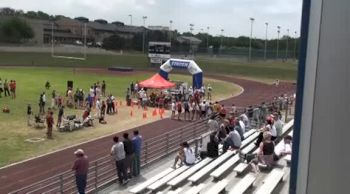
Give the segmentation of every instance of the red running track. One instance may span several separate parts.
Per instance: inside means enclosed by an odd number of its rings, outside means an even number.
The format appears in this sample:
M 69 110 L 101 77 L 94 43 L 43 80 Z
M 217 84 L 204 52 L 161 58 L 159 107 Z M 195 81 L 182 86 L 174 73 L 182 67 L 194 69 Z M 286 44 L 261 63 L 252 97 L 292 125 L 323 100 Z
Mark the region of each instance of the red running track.
M 117 134 L 106 137 L 66 149 L 62 150 L 27 161 L 10 166 L 0 170 L 0 193 L 6 193 L 23 187 L 52 176 L 70 169 L 73 161 L 75 160 L 73 153 L 78 147 L 84 149 L 89 157 L 89 160 L 92 161 L 109 154 L 110 147 L 112 146 L 112 137 Z M 295 92 L 295 84 L 282 82 L 278 87 L 254 81 L 231 77 L 213 76 L 213 78 L 230 82 L 240 85 L 245 90 L 242 94 L 238 96 L 230 98 L 221 102 L 223 104 L 227 107 L 233 103 L 241 107 L 258 104 L 264 101 L 271 101 L 274 96 L 278 96 L 285 93 L 290 94 Z M 189 123 L 168 119 L 164 119 L 152 123 L 137 127 L 145 139 L 156 136 L 170 130 L 186 125 Z M 131 132 L 135 129 L 129 129 L 128 132 Z

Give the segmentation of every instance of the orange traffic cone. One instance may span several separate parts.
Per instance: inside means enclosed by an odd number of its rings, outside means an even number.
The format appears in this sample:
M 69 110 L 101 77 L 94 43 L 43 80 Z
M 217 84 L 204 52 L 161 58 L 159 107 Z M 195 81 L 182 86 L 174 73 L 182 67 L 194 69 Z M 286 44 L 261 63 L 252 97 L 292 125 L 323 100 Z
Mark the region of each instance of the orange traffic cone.
M 156 107 L 153 111 L 152 115 L 155 116 L 157 116 L 157 111 Z
M 133 115 L 133 110 L 131 110 L 130 113 L 130 117 L 134 116 Z

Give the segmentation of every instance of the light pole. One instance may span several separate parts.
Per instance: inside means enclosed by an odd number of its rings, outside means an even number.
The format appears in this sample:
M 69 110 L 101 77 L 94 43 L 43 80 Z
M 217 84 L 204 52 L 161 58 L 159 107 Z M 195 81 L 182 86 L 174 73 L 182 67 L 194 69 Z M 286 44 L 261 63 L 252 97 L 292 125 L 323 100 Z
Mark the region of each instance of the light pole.
M 207 52 L 209 52 L 209 42 L 208 44 L 209 31 L 210 27 L 208 25 L 207 30 L 206 42 Z
M 170 23 L 169 30 L 169 41 L 171 44 L 171 40 L 172 36 L 170 35 L 172 35 L 171 31 L 172 29 L 172 25 L 173 21 L 171 20 L 168 22 Z
M 130 17 L 130 25 L 132 25 L 132 14 L 127 15 Z
M 223 41 L 223 35 L 224 29 L 221 29 L 221 36 L 220 49 L 220 55 L 222 53 Z
M 268 22 L 265 22 L 266 28 L 265 39 L 265 43 L 264 56 L 264 60 L 266 60 L 267 50 L 267 38 L 268 26 Z
M 192 31 L 194 30 L 193 26 L 194 28 L 194 24 L 189 24 L 190 28 L 191 35 L 192 37 L 193 36 Z M 193 52 L 192 48 L 192 44 L 191 37 L 190 38 L 190 55 L 192 52 L 193 55 L 193 53 L 192 50 Z
M 250 18 L 251 24 L 250 40 L 249 43 L 249 62 L 251 62 L 252 52 L 251 54 L 252 50 L 252 39 L 253 27 L 253 23 L 255 19 L 254 18 Z
M 281 27 L 279 26 L 277 26 L 278 31 L 277 29 L 278 36 L 277 39 L 277 46 L 276 57 L 278 60 L 279 56 L 279 41 L 280 31 Z
M 297 59 L 296 51 L 297 47 L 297 31 L 293 32 L 295 33 L 295 37 L 294 50 L 294 57 L 296 61 Z
M 286 43 L 286 50 L 285 59 L 288 60 L 288 48 L 289 44 L 288 46 L 289 33 L 289 29 L 287 29 Z
M 143 21 L 143 27 L 144 25 L 143 34 L 143 44 L 142 48 L 143 54 L 145 51 L 145 31 L 146 31 L 145 27 L 146 29 L 145 24 L 147 17 L 148 16 L 144 16 L 142 17 Z

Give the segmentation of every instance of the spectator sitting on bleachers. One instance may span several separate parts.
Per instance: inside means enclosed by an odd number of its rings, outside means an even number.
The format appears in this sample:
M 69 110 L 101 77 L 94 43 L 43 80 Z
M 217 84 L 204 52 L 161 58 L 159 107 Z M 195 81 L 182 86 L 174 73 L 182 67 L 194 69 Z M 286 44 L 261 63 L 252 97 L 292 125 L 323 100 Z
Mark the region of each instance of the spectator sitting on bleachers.
M 244 132 L 240 124 L 240 120 L 238 119 L 236 119 L 234 128 L 239 134 L 242 140 L 244 139 Z
M 244 113 L 239 116 L 239 117 L 242 122 L 243 120 L 244 127 L 247 126 L 249 126 L 250 125 L 249 120 L 249 119 L 246 113 Z
M 256 145 L 258 148 L 260 144 L 263 140 L 263 134 L 265 131 L 269 131 L 271 133 L 272 137 L 271 139 L 274 141 L 277 137 L 277 132 L 275 126 L 273 124 L 273 118 L 269 116 L 266 120 L 266 122 L 267 122 L 265 127 L 263 127 L 260 131 L 260 133 L 256 141 L 255 145 Z
M 239 150 L 241 146 L 242 140 L 240 134 L 235 130 L 231 128 L 231 130 L 230 132 L 225 139 L 223 145 L 223 153 L 224 153 L 230 148 L 232 150 Z
M 222 143 L 225 139 L 227 135 L 226 131 L 225 126 L 224 124 L 221 124 L 216 134 L 217 138 L 218 138 L 218 142 Z
M 175 170 L 178 161 L 180 160 L 180 166 L 184 165 L 182 164 L 189 165 L 193 165 L 195 162 L 195 154 L 191 148 L 190 148 L 188 143 L 186 142 L 182 142 L 184 143 L 180 144 L 180 148 L 176 157 L 175 156 L 175 161 L 173 167 Z
M 270 132 L 266 131 L 263 135 L 263 140 L 260 144 L 258 154 L 259 163 L 260 162 L 268 167 L 272 167 L 274 164 L 275 163 L 274 158 L 274 154 L 275 144 L 271 138 L 272 136 Z
M 279 150 L 275 149 L 275 155 L 274 160 L 276 161 L 283 157 L 287 155 L 291 155 L 292 153 L 292 137 L 289 135 L 288 135 L 284 137 L 283 146 L 281 146 Z

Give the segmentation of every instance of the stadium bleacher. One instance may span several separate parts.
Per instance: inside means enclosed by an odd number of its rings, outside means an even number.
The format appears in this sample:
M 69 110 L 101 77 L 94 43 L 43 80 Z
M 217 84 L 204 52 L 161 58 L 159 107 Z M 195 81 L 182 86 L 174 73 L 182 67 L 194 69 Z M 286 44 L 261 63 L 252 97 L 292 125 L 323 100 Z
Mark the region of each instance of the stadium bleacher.
M 253 193 L 272 193 L 278 184 L 289 176 L 289 168 L 285 167 L 282 169 L 278 167 L 273 168 L 271 171 L 257 174 L 251 173 L 245 173 L 249 164 L 243 163 L 237 163 L 241 160 L 239 155 L 234 151 L 227 150 L 227 152 L 222 154 L 217 159 L 206 158 L 198 162 L 191 167 L 183 166 L 175 170 L 170 168 L 169 169 L 158 174 L 133 188 L 128 192 L 133 193 L 139 193 L 146 190 L 151 191 L 159 191 L 162 193 L 184 193 L 188 194 L 207 193 L 219 193 L 226 190 L 229 193 L 243 193 L 250 189 L 255 191 Z M 258 137 L 259 132 L 255 130 L 250 130 L 244 134 L 245 139 L 242 141 L 241 152 L 244 153 L 257 153 L 257 150 L 254 144 L 254 140 Z M 294 120 L 292 120 L 285 124 L 282 130 L 283 136 L 292 134 L 290 131 L 293 125 Z M 284 162 L 290 160 L 290 155 L 280 160 Z M 276 148 L 283 145 L 281 140 L 276 146 Z M 234 169 L 230 171 L 229 169 Z

